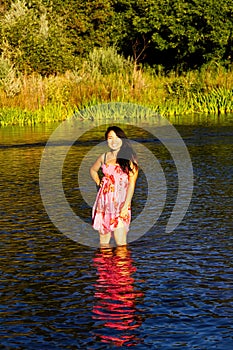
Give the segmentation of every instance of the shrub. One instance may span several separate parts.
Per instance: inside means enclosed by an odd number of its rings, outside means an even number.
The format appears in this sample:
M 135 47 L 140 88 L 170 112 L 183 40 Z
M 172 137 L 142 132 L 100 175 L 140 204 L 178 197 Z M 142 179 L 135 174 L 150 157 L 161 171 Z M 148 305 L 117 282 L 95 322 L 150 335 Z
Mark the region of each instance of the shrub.
M 96 48 L 91 52 L 90 53 L 88 58 L 85 63 L 86 69 L 90 71 L 92 73 L 100 74 L 105 76 L 113 73 L 117 73 L 121 72 L 126 71 L 130 72 L 131 71 L 133 66 L 131 61 L 130 60 L 126 60 L 122 55 L 118 54 L 115 48 L 113 47 L 110 47 L 106 48 Z

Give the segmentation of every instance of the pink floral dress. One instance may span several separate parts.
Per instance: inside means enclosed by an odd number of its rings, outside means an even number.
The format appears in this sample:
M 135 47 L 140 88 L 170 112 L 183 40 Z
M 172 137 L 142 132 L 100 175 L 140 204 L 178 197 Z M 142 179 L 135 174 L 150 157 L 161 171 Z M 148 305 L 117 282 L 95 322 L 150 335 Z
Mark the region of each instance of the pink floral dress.
M 99 190 L 93 207 L 92 214 L 92 224 L 93 228 L 103 234 L 108 234 L 106 233 L 112 232 L 123 224 L 128 233 L 131 217 L 131 209 L 128 209 L 128 215 L 124 218 L 120 217 L 120 211 L 124 204 L 126 196 L 129 180 L 128 175 L 122 171 L 121 167 L 117 163 L 116 165 L 110 164 L 103 164 L 102 169 L 104 176 L 102 180 L 102 186 Z

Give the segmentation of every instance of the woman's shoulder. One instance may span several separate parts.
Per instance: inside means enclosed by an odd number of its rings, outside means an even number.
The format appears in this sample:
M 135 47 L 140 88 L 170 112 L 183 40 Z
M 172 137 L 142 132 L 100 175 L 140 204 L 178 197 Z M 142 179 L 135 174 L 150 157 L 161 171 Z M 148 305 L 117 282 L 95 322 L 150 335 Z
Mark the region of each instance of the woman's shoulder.
M 100 155 L 99 159 L 101 163 L 101 165 L 105 164 L 106 154 L 107 153 L 104 153 Z
M 109 152 L 108 150 L 107 152 L 103 154 L 103 164 L 107 165 L 111 164 L 115 164 L 115 159 L 112 159 L 111 154 L 110 150 Z
M 106 152 L 102 154 L 101 154 L 99 158 L 99 160 L 100 160 L 102 165 L 107 164 L 108 158 L 108 154 L 109 156 L 110 152 Z
M 101 166 L 104 164 L 104 153 L 102 154 L 97 158 L 96 163 L 98 163 L 100 167 Z

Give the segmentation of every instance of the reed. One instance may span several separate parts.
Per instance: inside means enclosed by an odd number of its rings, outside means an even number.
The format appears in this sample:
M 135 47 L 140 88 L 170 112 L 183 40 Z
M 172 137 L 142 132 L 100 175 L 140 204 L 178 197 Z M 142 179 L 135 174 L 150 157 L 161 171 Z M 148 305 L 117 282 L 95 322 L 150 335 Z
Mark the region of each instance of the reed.
M 233 95 L 232 90 L 228 90 L 223 88 L 218 88 L 210 91 L 209 93 L 205 94 L 201 93 L 197 93 L 193 95 L 192 100 L 194 111 L 199 113 L 214 114 L 221 114 L 232 113 L 233 109 Z
M 94 65 L 85 65 L 78 71 L 55 76 L 45 77 L 35 74 L 14 78 L 11 71 L 11 79 L 0 80 L 0 126 L 11 125 L 44 123 L 64 120 L 73 115 L 74 111 L 80 111 L 89 106 L 109 102 L 130 102 L 149 107 L 168 118 L 179 115 L 205 114 L 209 115 L 218 114 L 233 113 L 232 95 L 233 75 L 231 71 L 227 71 L 220 67 L 208 68 L 179 75 L 173 72 L 168 75 L 144 69 L 134 70 L 128 61 L 125 69 L 118 56 L 119 63 L 111 65 L 112 69 L 102 71 Z M 18 89 L 13 89 L 16 85 Z M 116 68 L 120 65 L 120 69 Z
M 0 109 L 0 127 L 6 126 L 21 125 L 33 125 L 41 123 L 45 123 L 58 122 L 65 120 L 73 113 L 73 109 L 71 107 L 54 104 L 50 104 L 40 109 L 32 111 L 28 110 L 23 110 L 17 107 L 5 107 Z

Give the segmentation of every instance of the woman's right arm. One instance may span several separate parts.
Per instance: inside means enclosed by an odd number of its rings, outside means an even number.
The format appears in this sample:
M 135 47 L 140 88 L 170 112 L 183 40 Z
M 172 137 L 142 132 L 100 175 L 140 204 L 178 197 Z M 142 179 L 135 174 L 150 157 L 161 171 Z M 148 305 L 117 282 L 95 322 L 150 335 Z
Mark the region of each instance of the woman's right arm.
M 92 178 L 98 187 L 99 185 L 100 187 L 100 182 L 101 182 L 99 177 L 98 172 L 103 163 L 104 158 L 104 154 L 102 154 L 95 162 L 90 169 L 90 174 Z

